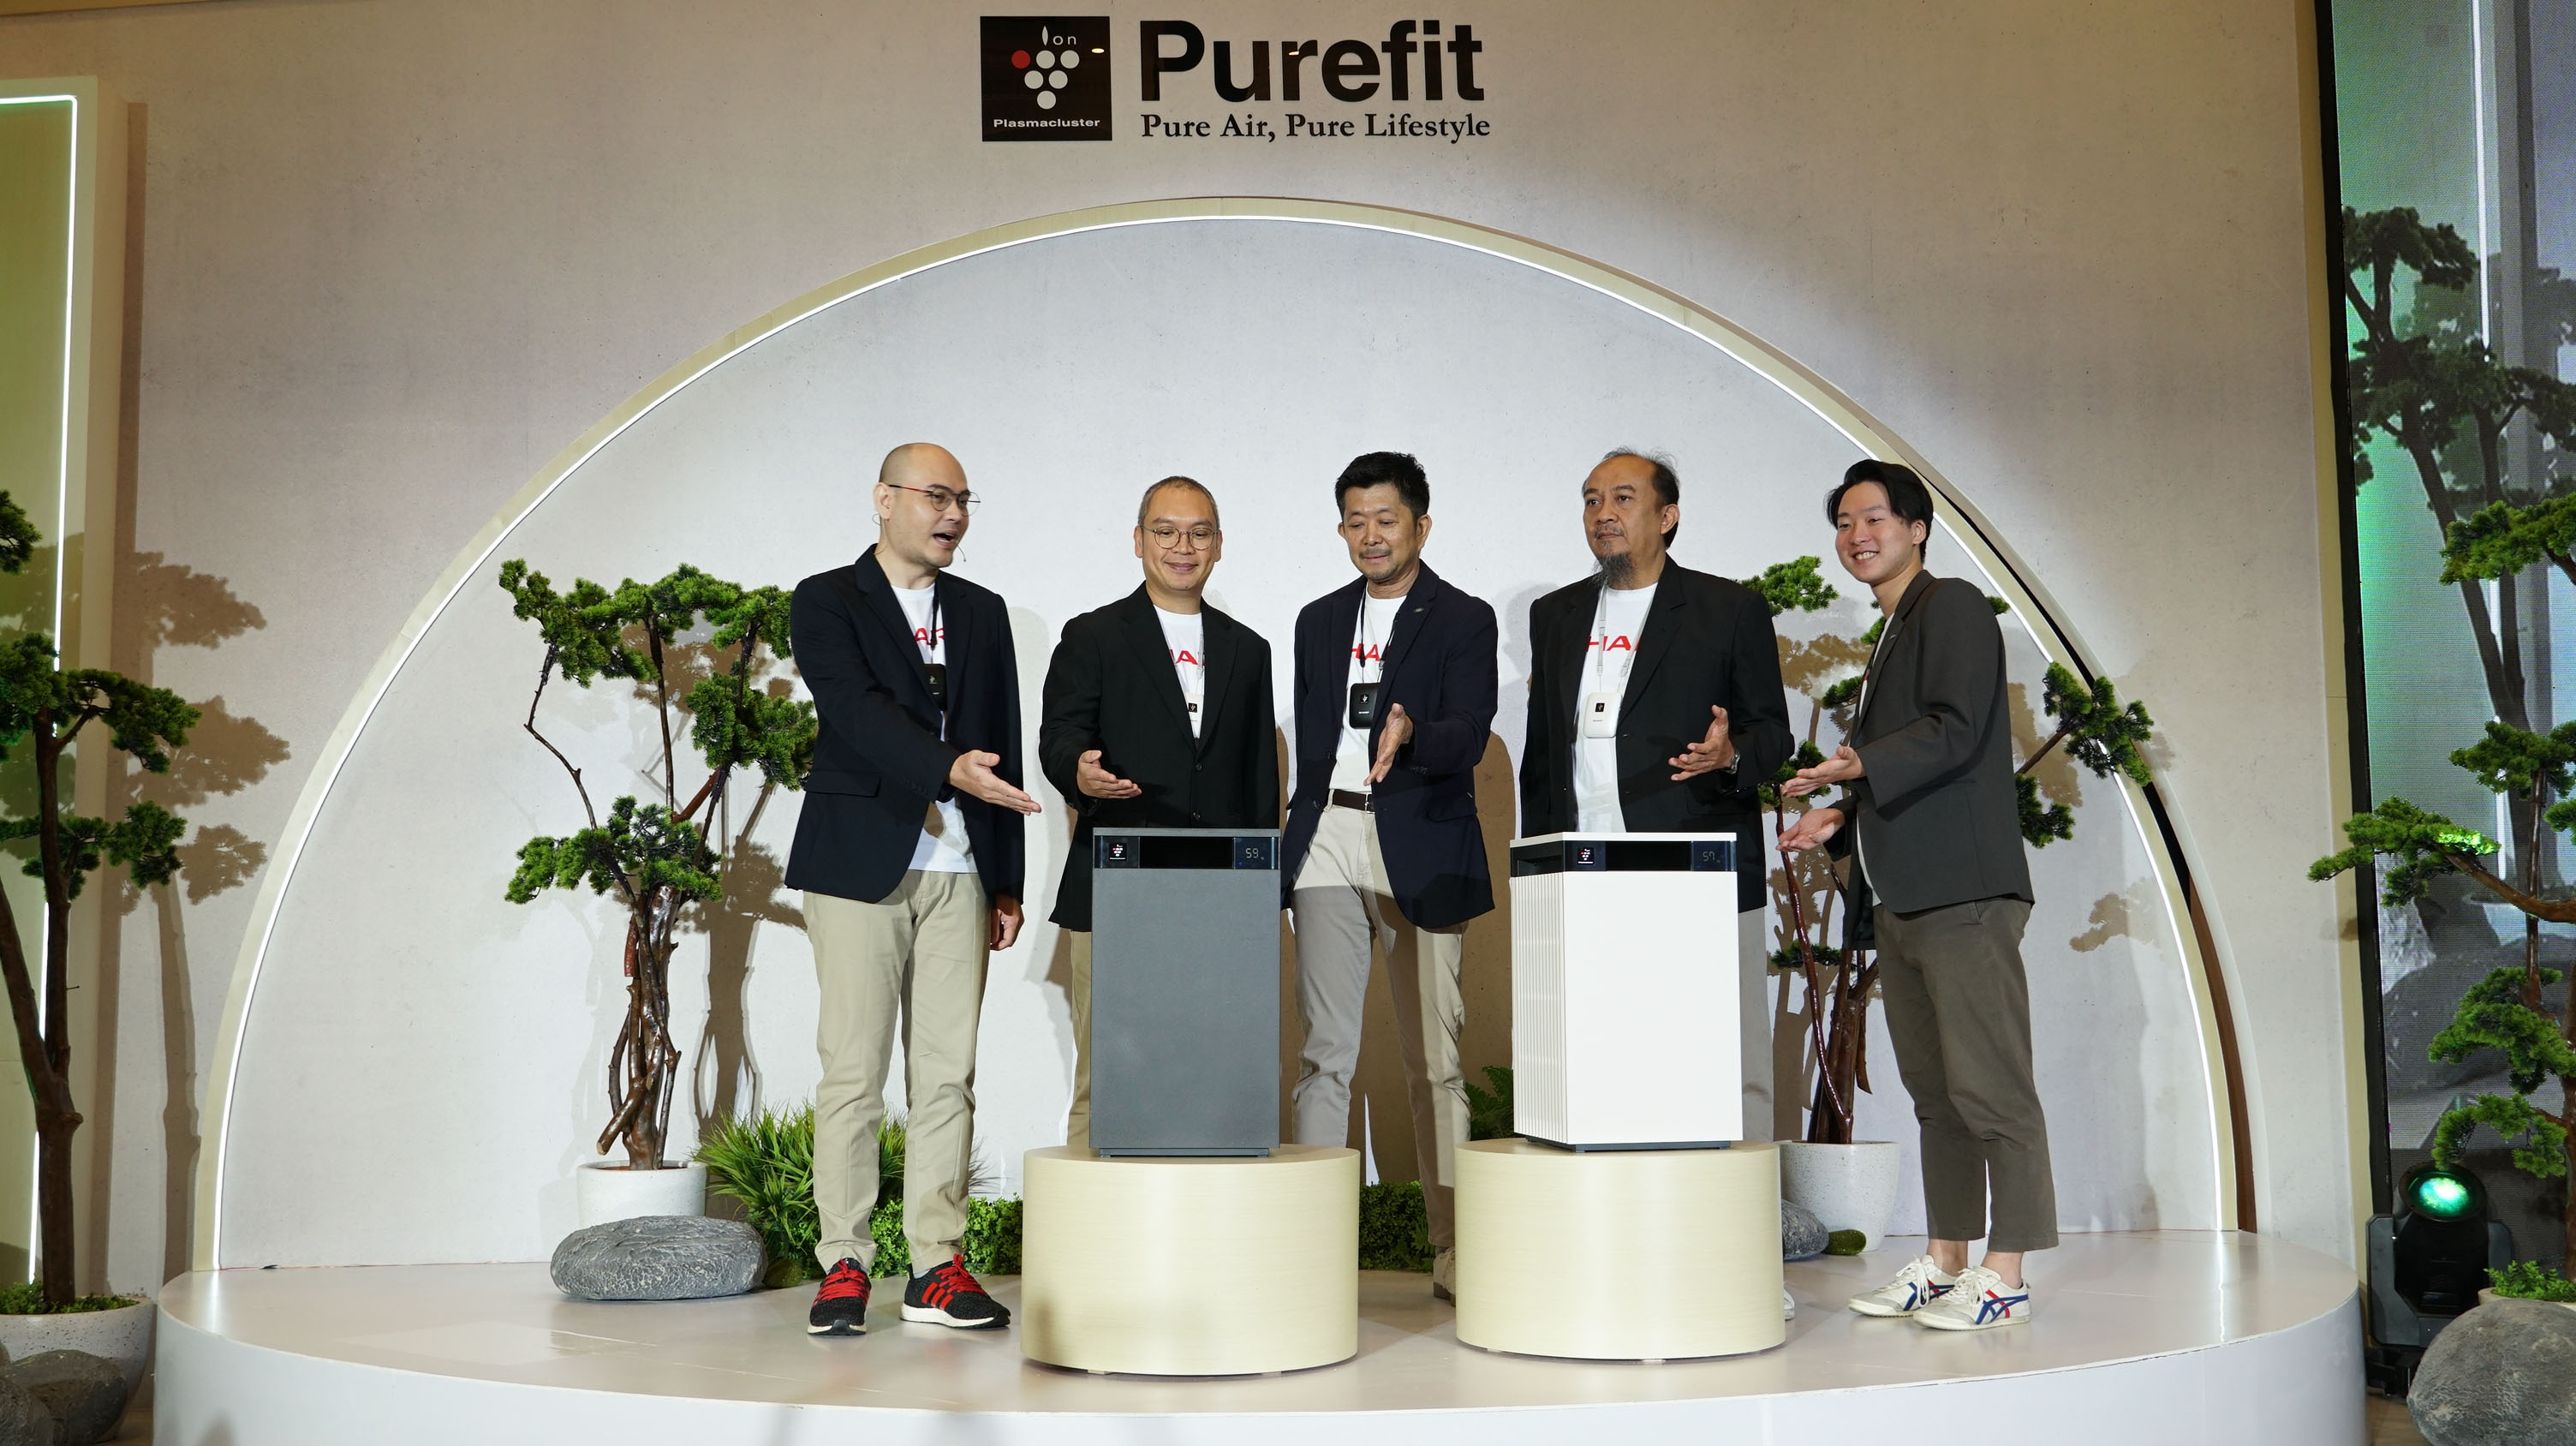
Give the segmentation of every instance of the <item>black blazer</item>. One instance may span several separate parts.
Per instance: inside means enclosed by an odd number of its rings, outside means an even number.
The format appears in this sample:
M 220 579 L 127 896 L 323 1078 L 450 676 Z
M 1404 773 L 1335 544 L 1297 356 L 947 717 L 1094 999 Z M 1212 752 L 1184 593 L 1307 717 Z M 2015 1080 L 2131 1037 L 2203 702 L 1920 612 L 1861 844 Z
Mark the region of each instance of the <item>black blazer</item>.
M 1991 604 L 1975 584 L 1923 574 L 1913 579 L 1888 619 L 1850 737 L 1866 771 L 1838 801 L 1847 820 L 1831 851 L 1844 854 L 1856 832 L 1868 881 L 1879 902 L 1902 913 L 2002 896 L 2033 899 L 2013 766 L 2002 633 Z
M 1369 734 L 1372 757 L 1388 707 L 1400 704 L 1414 724 L 1414 735 L 1373 793 L 1373 816 L 1399 912 L 1417 926 L 1446 929 L 1490 911 L 1494 904 L 1473 788 L 1473 770 L 1483 755 L 1497 700 L 1496 618 L 1489 604 L 1440 580 L 1424 565 L 1384 645 L 1377 727 Z M 1331 779 L 1347 710 L 1348 668 L 1366 579 L 1357 579 L 1303 608 L 1296 623 L 1294 706 L 1299 786 L 1290 807 L 1282 863 L 1283 892 L 1291 889 L 1329 799 Z
M 1064 929 L 1092 929 L 1091 838 L 1095 827 L 1276 828 L 1279 816 L 1279 780 L 1269 647 L 1264 639 L 1214 607 L 1203 607 L 1206 689 L 1200 738 L 1191 738 L 1184 699 L 1154 606 L 1141 584 L 1134 594 L 1067 621 L 1045 677 L 1039 738 L 1040 767 L 1075 812 L 1075 834 L 1050 920 Z M 1142 787 L 1138 797 L 1103 801 L 1081 793 L 1075 781 L 1081 753 L 1102 749 L 1102 767 Z
M 1762 908 L 1768 887 L 1758 790 L 1790 755 L 1792 744 L 1772 618 L 1763 597 L 1740 584 L 1666 561 L 1627 677 L 1617 743 L 1619 789 L 1626 828 L 1638 832 L 1735 832 L 1738 838 L 1739 910 Z M 1587 647 L 1602 585 L 1597 576 L 1544 595 L 1531 606 L 1532 665 L 1527 737 L 1520 770 L 1523 836 L 1570 832 L 1578 828 L 1575 792 L 1576 711 L 1586 676 Z M 1726 707 L 1738 757 L 1737 767 L 1674 783 L 1668 760 L 1707 734 L 1713 705 Z
M 817 704 L 820 728 L 785 878 L 786 886 L 869 902 L 881 901 L 902 882 L 933 800 L 958 800 L 977 870 L 988 895 L 1022 896 L 1025 864 L 1024 820 L 1020 814 L 953 791 L 946 775 L 965 750 L 998 754 L 995 772 L 1018 787 L 1022 782 L 1021 726 L 1015 649 L 1003 598 L 985 587 L 942 573 L 934 583 L 947 660 L 948 736 L 944 742 L 919 646 L 872 549 L 849 567 L 806 577 L 793 592 L 790 621 L 796 663 Z

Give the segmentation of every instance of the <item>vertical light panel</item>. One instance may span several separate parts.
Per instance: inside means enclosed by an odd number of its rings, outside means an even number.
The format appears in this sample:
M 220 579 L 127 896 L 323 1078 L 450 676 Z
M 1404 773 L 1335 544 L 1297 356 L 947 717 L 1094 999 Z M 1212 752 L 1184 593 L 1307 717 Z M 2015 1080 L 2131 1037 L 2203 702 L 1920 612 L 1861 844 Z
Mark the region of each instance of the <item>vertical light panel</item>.
M 0 483 L 42 534 L 36 554 L 17 576 L 0 575 L 0 641 L 38 632 L 54 639 L 68 666 L 106 666 L 122 346 L 124 166 L 123 108 L 90 78 L 0 83 L 0 251 Z M 0 1086 L 0 1279 L 26 1279 L 34 1237 L 32 1110 L 19 1069 L 8 1069 Z M 93 1012 L 100 891 L 93 889 L 74 912 L 67 968 L 73 985 L 74 1099 L 90 1112 L 99 1040 Z M 41 885 L 0 859 L 0 881 L 32 965 L 41 969 L 47 946 Z M 70 805 L 84 815 L 103 813 L 109 783 L 103 751 L 82 749 L 70 764 Z M 36 780 L 24 754 L 0 766 L 0 813 L 22 819 L 35 811 Z M 85 1184 L 92 1172 L 76 1163 L 76 1177 Z M 1 1035 L 14 1062 L 15 1038 Z

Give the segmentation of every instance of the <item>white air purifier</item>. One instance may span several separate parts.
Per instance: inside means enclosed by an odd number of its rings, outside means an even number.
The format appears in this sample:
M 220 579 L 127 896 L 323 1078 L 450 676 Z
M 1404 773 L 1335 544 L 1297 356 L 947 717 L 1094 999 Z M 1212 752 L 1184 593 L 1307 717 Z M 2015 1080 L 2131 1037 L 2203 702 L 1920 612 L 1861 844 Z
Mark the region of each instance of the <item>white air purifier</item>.
M 1565 833 L 1516 840 L 1510 845 L 1513 946 L 1513 1048 L 1515 1131 L 1533 1140 L 1579 1151 L 1712 1147 L 1743 1139 L 1739 1015 L 1736 840 L 1733 834 Z

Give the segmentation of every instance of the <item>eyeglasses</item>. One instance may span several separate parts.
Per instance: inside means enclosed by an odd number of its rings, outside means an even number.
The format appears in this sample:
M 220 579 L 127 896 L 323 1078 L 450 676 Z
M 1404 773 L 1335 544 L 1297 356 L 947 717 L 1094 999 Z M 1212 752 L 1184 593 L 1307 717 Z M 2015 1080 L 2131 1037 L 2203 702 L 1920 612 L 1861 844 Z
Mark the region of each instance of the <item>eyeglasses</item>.
M 1158 548 L 1169 550 L 1176 549 L 1185 537 L 1194 550 L 1205 550 L 1212 546 L 1217 534 L 1213 527 L 1202 525 L 1184 529 L 1170 524 L 1159 524 L 1145 529 Z
M 983 499 L 971 491 L 954 491 L 943 486 L 925 488 L 913 487 L 900 484 L 887 484 L 890 488 L 916 493 L 925 497 L 935 510 L 944 513 L 953 505 L 961 506 L 971 515 Z

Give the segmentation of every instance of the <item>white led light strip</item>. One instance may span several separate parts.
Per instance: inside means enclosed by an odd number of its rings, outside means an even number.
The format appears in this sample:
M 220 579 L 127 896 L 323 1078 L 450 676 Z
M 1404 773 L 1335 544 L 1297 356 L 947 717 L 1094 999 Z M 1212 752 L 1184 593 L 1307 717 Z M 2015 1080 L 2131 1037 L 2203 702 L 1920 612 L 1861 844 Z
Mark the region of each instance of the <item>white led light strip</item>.
M 2018 621 L 2047 658 L 2093 675 L 2044 593 L 1997 543 L 1994 531 L 1920 456 L 1814 372 L 1720 316 L 1650 282 L 1530 239 L 1444 217 L 1373 205 L 1290 198 L 1217 197 L 1142 202 L 1079 210 L 995 227 L 913 251 L 819 288 L 722 337 L 642 389 L 541 470 L 469 542 L 424 598 L 358 690 L 304 788 L 261 885 L 229 990 L 208 1085 L 195 1217 L 194 1269 L 222 1269 L 222 1213 L 229 1118 L 251 1006 L 286 892 L 324 804 L 368 721 L 431 626 L 526 518 L 587 461 L 655 408 L 712 370 L 771 336 L 843 302 L 941 266 L 1024 244 L 1094 231 L 1170 223 L 1252 221 L 1316 224 L 1384 232 L 1450 245 L 1543 272 L 1631 306 L 1718 348 L 1795 399 L 1869 455 L 1904 461 L 1931 484 L 1941 520 L 2006 596 Z M 2202 958 L 2185 910 L 2180 871 L 2149 818 L 2141 790 L 2123 777 L 2121 791 L 2157 879 L 2194 1002 L 2211 1107 L 2207 1125 L 2216 1180 L 2212 1215 L 2225 1229 L 2236 1218 L 2232 1136 L 2223 1124 L 2231 1105 L 2209 978 L 2220 963 Z

